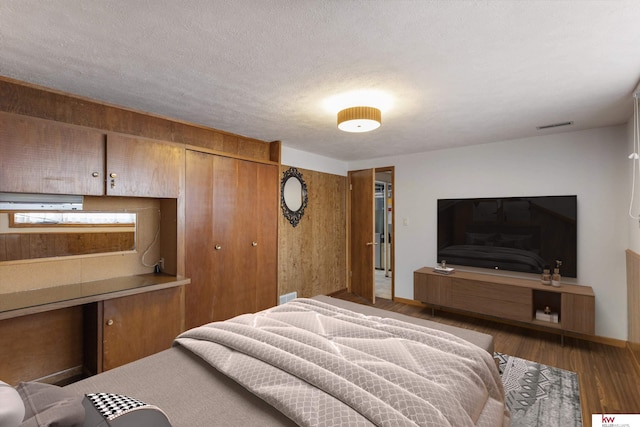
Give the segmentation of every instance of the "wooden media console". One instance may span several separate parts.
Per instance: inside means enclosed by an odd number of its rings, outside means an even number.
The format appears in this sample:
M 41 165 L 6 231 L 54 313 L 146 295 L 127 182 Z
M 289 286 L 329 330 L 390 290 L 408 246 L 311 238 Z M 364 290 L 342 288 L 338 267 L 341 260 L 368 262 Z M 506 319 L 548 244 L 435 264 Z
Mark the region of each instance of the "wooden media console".
M 424 267 L 414 272 L 414 299 L 434 308 L 448 308 L 472 314 L 478 314 L 501 320 L 515 321 L 525 326 L 537 326 L 551 328 L 563 332 L 572 332 L 590 335 L 595 334 L 595 297 L 592 287 L 562 283 L 560 287 L 544 285 L 538 280 L 499 276 L 488 274 L 458 271 L 447 275 L 436 272 L 431 267 Z M 557 320 L 540 320 L 545 310 L 554 314 Z

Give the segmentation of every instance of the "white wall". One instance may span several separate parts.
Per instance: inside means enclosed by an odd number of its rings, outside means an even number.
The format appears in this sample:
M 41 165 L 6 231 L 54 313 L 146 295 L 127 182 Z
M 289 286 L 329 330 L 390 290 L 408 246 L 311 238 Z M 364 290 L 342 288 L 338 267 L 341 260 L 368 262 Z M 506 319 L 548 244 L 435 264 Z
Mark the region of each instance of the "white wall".
M 347 162 L 340 161 L 323 156 L 294 149 L 283 145 L 281 152 L 281 164 L 298 168 L 307 169 L 337 175 L 346 176 L 348 171 Z
M 636 219 L 632 219 L 628 214 L 627 216 L 629 227 L 628 233 L 629 237 L 628 248 L 640 254 L 640 221 Z M 631 210 L 632 215 L 636 216 L 636 217 L 640 215 L 640 161 L 636 161 L 636 183 L 633 204 Z M 631 194 L 633 171 L 633 161 L 628 160 L 627 172 L 628 174 L 627 180 L 628 184 L 627 197 L 627 205 L 631 205 Z M 628 145 L 627 154 L 634 152 L 633 133 L 633 116 L 627 124 L 627 137 Z
M 584 131 L 572 132 L 452 149 L 348 163 L 349 170 L 374 167 L 395 166 L 394 200 L 396 212 L 395 261 L 395 293 L 397 297 L 413 299 L 413 271 L 421 267 L 434 265 L 436 261 L 436 202 L 438 198 L 562 195 L 578 195 L 578 284 L 593 286 L 596 297 L 596 335 L 627 340 L 627 321 L 625 251 L 629 243 L 627 222 L 629 172 L 627 129 L 624 125 Z

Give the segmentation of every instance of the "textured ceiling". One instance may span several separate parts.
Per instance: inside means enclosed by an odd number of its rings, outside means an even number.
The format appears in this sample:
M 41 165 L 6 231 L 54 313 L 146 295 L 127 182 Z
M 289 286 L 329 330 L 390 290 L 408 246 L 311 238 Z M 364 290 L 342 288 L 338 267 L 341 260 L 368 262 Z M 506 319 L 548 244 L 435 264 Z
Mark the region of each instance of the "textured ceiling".
M 263 140 L 280 140 L 286 146 L 343 160 L 357 160 L 518 138 L 539 134 L 625 123 L 632 113 L 632 95 L 640 77 L 640 1 L 547 1 L 257 0 L 60 0 L 54 1 L 0 0 L 0 75 L 160 115 L 172 117 Z M 385 92 L 394 104 L 384 111 L 382 128 L 367 134 L 348 134 L 336 129 L 336 112 L 324 107 L 327 97 L 365 88 Z M 571 127 L 537 131 L 536 126 L 573 120 Z

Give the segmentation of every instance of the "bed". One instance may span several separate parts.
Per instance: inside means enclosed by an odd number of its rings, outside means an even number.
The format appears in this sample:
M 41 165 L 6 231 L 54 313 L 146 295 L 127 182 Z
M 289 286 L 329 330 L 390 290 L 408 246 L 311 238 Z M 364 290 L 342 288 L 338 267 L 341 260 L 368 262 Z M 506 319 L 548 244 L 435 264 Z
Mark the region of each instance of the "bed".
M 510 418 L 505 406 L 502 384 L 492 357 L 493 341 L 491 336 L 325 296 L 309 299 L 297 299 L 272 309 L 193 329 L 180 335 L 172 348 L 129 364 L 66 386 L 64 390 L 81 396 L 88 393 L 107 392 L 130 396 L 161 408 L 174 426 L 250 425 L 271 426 L 315 425 L 404 425 L 507 426 Z

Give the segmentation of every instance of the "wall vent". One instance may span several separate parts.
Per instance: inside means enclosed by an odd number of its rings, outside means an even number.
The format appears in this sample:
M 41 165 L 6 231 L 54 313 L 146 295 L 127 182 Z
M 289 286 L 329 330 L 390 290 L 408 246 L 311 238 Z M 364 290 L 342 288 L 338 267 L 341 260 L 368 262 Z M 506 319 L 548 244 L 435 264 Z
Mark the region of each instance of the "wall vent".
M 297 292 L 293 292 L 279 296 L 279 305 L 281 305 L 296 298 L 297 298 Z

